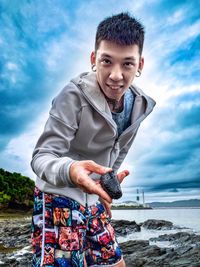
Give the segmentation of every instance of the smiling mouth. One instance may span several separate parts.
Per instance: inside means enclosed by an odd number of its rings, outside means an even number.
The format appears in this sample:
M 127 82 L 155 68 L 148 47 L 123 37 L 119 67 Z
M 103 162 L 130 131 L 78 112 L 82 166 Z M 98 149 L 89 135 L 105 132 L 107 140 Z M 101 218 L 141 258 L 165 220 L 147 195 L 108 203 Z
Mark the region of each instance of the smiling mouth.
M 124 86 L 122 85 L 111 85 L 107 84 L 108 87 L 113 90 L 118 90 L 122 88 Z

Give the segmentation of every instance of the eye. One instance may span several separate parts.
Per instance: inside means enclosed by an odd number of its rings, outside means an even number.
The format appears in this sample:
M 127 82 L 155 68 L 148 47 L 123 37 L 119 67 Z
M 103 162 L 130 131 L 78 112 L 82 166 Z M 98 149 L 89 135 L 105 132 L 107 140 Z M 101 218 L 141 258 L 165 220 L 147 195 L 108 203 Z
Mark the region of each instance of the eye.
M 102 59 L 101 60 L 101 64 L 106 65 L 110 65 L 111 64 L 111 60 L 110 60 L 106 58 Z
M 135 67 L 136 64 L 133 62 L 126 62 L 125 61 L 124 66 L 128 68 L 131 68 Z

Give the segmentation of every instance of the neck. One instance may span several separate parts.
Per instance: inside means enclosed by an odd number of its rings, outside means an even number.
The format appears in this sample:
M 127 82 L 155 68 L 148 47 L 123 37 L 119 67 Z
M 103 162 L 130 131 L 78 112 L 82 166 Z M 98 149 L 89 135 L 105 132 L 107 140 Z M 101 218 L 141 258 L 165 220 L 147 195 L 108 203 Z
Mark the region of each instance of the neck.
M 124 100 L 123 102 L 124 97 L 120 97 L 122 98 L 119 100 L 108 98 L 105 94 L 105 97 L 111 111 L 112 112 L 121 112 L 123 109 L 123 104 Z

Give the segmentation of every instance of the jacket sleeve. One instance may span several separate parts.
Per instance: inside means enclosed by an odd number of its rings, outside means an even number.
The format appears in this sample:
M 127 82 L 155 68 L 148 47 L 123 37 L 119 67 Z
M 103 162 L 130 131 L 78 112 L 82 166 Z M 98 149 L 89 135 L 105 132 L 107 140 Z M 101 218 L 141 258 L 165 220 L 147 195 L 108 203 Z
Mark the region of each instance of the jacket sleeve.
M 71 181 L 69 175 L 69 167 L 75 161 L 71 158 L 67 156 L 70 148 L 70 145 L 74 138 L 77 130 L 81 114 L 81 106 L 80 93 L 77 92 L 77 90 L 73 84 L 69 84 L 66 88 L 64 88 L 61 92 L 53 101 L 48 120 L 47 121 L 44 130 L 37 143 L 33 153 L 33 157 L 31 162 L 31 166 L 36 175 L 42 179 L 56 186 L 74 186 Z

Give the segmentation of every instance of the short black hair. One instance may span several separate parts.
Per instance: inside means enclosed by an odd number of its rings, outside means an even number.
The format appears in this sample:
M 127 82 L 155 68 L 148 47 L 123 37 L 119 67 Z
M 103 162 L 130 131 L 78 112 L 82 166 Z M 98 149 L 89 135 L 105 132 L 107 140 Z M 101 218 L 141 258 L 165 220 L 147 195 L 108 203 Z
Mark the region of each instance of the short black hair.
M 145 32 L 144 27 L 137 19 L 133 17 L 127 12 L 123 13 L 122 13 L 105 18 L 98 26 L 97 29 L 95 43 L 95 51 L 97 51 L 101 41 L 104 40 L 111 41 L 116 43 L 120 45 L 131 45 L 136 44 L 137 46 L 138 44 L 140 56 L 142 53 L 144 40 L 144 36 Z

